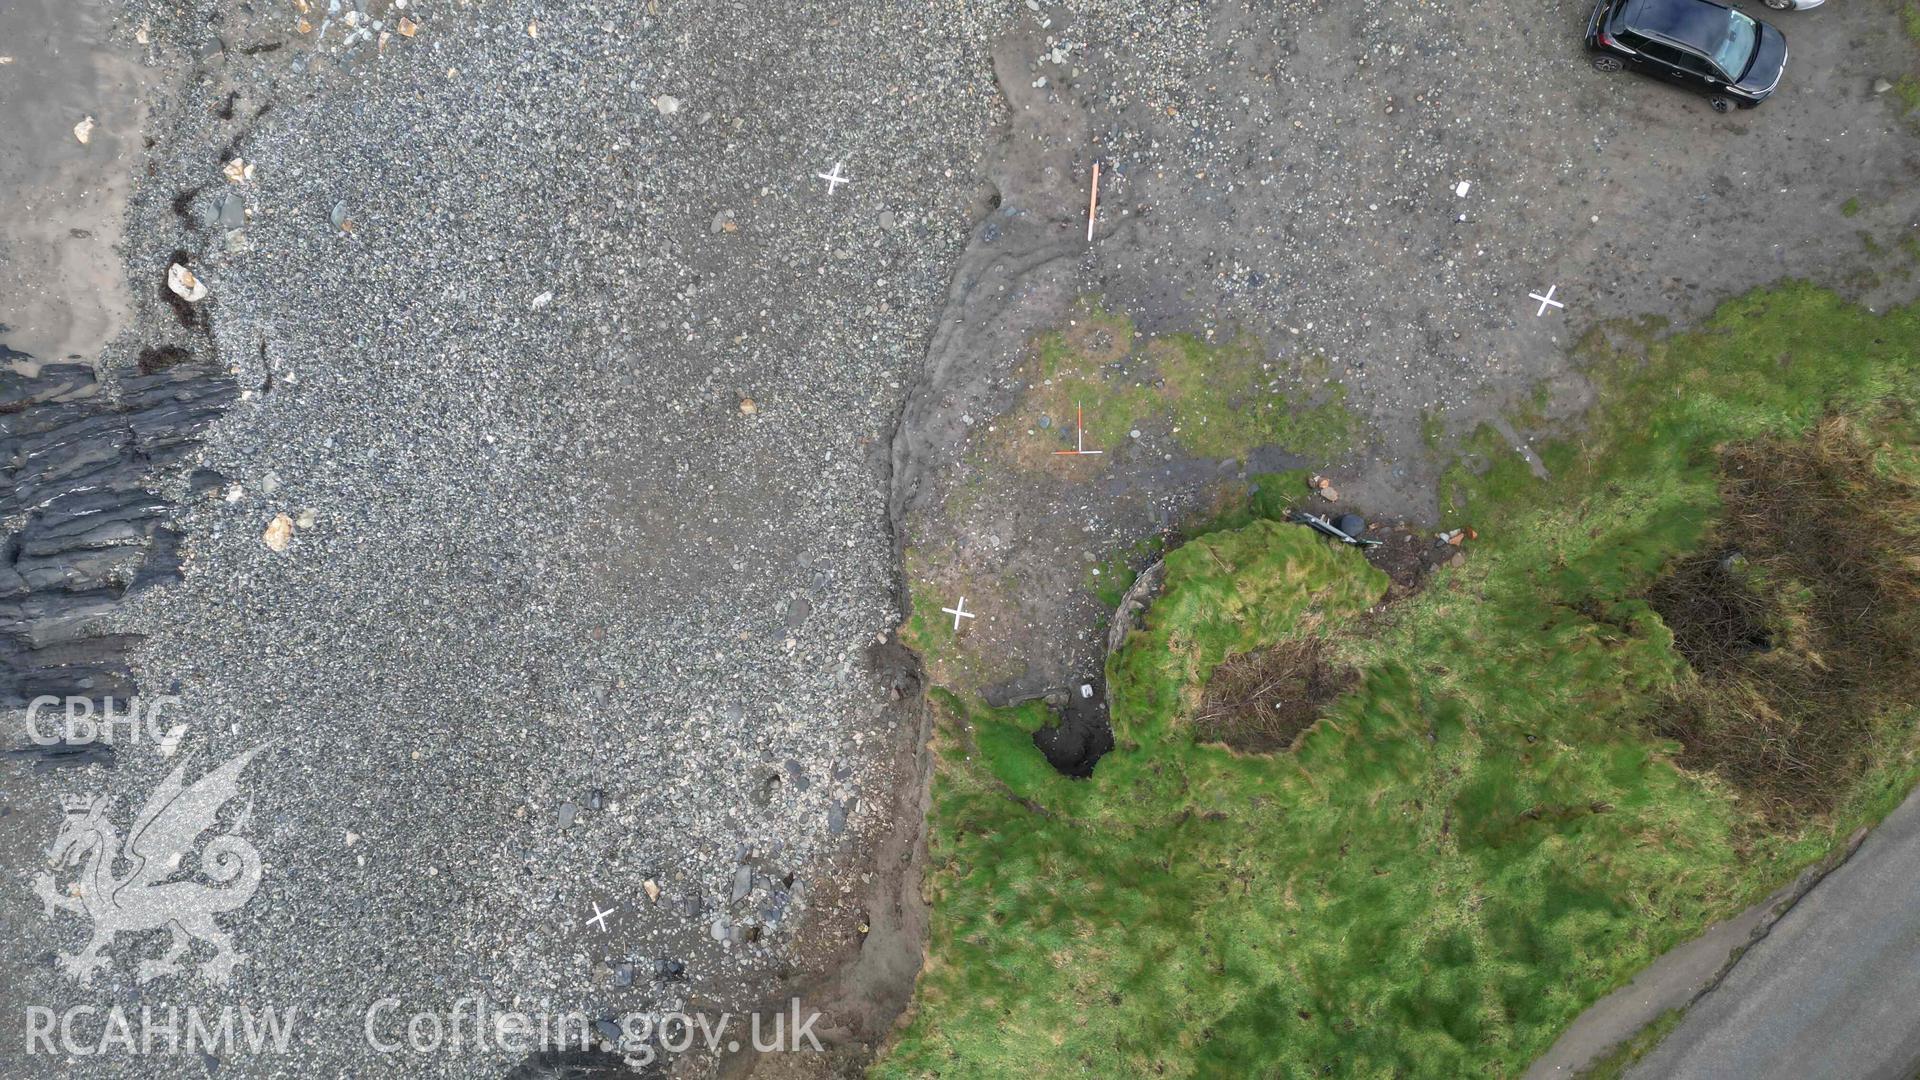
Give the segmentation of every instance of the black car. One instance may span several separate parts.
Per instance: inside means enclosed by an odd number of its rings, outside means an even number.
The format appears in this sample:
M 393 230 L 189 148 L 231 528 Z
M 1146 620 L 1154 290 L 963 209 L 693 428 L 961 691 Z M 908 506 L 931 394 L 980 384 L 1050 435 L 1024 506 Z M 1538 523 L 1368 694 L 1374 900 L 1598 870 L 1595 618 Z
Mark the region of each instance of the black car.
M 1754 107 L 1773 93 L 1780 80 L 1788 53 L 1785 38 L 1776 28 L 1711 0 L 1600 0 L 1590 19 L 1586 39 L 1595 69 L 1610 73 L 1629 68 L 1706 94 L 1715 111 Z

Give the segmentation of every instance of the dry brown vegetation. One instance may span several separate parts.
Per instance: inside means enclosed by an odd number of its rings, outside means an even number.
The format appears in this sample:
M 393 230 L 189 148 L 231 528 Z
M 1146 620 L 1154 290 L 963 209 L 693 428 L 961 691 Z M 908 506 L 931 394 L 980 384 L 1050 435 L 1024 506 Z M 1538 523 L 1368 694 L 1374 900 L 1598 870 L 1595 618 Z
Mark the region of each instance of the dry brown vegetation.
M 1260 753 L 1285 751 L 1319 718 L 1325 707 L 1356 684 L 1357 672 L 1328 662 L 1322 641 L 1308 638 L 1230 657 L 1215 668 L 1208 681 L 1203 701 L 1193 720 L 1197 741 L 1223 743 L 1237 750 Z
M 1720 490 L 1726 514 L 1716 531 L 1714 551 L 1680 560 L 1646 597 L 1674 634 L 1675 647 L 1693 669 L 1654 726 L 1683 744 L 1682 765 L 1715 771 L 1761 805 L 1771 819 L 1785 822 L 1829 810 L 1838 791 L 1865 766 L 1878 719 L 1920 699 L 1920 490 L 1876 465 L 1876 445 L 1847 419 L 1828 419 L 1802 440 L 1739 444 L 1722 452 Z

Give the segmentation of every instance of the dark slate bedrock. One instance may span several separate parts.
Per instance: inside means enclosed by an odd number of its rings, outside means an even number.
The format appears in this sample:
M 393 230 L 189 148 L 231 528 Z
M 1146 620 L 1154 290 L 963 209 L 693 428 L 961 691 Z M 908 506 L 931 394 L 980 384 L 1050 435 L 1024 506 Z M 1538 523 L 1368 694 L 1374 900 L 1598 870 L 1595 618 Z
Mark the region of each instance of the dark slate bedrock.
M 23 709 L 35 696 L 88 697 L 103 709 L 108 696 L 124 702 L 137 694 L 127 658 L 138 637 L 99 631 L 98 620 L 131 592 L 180 577 L 182 534 L 171 525 L 175 504 L 157 490 L 165 478 L 197 449 L 202 432 L 239 394 L 227 374 L 188 364 L 103 385 L 88 365 L 51 364 L 30 375 L 11 351 L 0 371 L 0 520 L 6 531 L 0 546 L 0 706 Z M 98 756 L 55 749 L 35 752 L 47 759 L 84 763 Z

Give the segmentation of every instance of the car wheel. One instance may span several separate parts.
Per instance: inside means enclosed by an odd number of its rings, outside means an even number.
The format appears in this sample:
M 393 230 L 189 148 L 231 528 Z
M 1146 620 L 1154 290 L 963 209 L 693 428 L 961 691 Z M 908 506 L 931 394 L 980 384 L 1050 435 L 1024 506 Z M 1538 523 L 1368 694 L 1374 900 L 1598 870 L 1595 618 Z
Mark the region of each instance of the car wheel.
M 1716 96 L 1710 98 L 1709 102 L 1714 111 L 1718 113 L 1727 113 L 1733 108 L 1733 104 L 1731 100 L 1723 97 Z
M 1764 0 L 1767 7 L 1774 10 L 1783 11 L 1794 9 L 1794 0 Z
M 1603 54 L 1593 57 L 1591 63 L 1596 71 L 1609 74 L 1621 71 L 1625 65 L 1619 57 Z

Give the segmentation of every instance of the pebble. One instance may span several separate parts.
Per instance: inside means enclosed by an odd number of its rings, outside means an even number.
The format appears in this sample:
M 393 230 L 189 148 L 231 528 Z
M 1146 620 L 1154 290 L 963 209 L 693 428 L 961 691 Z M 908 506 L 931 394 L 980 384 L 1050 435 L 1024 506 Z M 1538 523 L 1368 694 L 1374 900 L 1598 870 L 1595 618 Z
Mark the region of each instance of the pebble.
M 293 527 L 292 521 L 285 513 L 273 516 L 262 535 L 262 543 L 271 550 L 277 553 L 286 551 L 290 544 Z
M 175 263 L 169 266 L 167 282 L 170 291 L 189 303 L 197 302 L 207 296 L 209 289 L 191 271 L 181 264 Z

